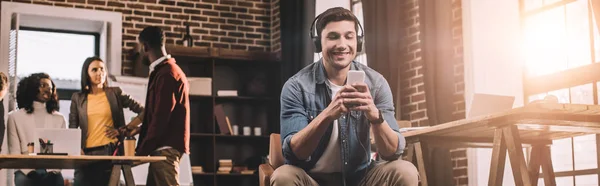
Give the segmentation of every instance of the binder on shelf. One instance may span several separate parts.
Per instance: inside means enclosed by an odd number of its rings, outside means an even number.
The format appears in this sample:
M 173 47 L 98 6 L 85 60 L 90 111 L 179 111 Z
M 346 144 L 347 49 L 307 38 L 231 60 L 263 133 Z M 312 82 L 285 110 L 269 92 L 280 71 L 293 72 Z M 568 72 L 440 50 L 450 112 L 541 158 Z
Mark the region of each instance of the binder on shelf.
M 220 133 L 223 134 L 231 134 L 232 132 L 232 130 L 229 123 L 228 118 L 225 114 L 222 103 L 215 106 L 214 110 L 214 114 L 219 127 Z

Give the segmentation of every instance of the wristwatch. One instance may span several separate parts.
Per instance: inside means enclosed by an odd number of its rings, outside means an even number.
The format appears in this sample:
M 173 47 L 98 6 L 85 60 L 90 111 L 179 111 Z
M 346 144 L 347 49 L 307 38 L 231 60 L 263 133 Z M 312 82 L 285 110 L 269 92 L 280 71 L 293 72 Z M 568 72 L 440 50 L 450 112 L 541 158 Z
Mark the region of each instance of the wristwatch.
M 378 119 L 377 119 L 373 121 L 368 121 L 372 124 L 380 124 L 384 122 L 384 121 L 381 110 L 379 110 L 379 114 Z

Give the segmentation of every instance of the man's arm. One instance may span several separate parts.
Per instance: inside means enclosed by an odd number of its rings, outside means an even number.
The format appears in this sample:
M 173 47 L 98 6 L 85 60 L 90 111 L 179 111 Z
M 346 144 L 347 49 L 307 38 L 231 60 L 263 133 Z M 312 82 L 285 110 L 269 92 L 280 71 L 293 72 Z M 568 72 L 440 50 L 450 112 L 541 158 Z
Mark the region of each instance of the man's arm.
M 343 96 L 347 98 L 346 104 L 362 105 L 351 108 L 351 110 L 359 110 L 364 112 L 367 119 L 371 122 L 375 121 L 379 119 L 379 112 L 381 109 L 382 116 L 384 120 L 383 123 L 375 124 L 371 123 L 371 129 L 373 132 L 375 143 L 379 153 L 384 160 L 395 160 L 399 158 L 405 146 L 405 139 L 399 132 L 399 128 L 396 120 L 395 120 L 392 94 L 387 81 L 383 78 L 380 79 L 381 83 L 375 90 L 373 99 L 367 85 L 363 83 L 352 85 L 359 91 L 354 93 L 344 93 Z
M 320 140 L 325 133 L 330 124 L 338 117 L 341 115 L 342 109 L 346 109 L 343 105 L 342 99 L 336 97 L 329 106 L 311 121 L 309 122 L 308 117 L 309 117 L 304 108 L 302 101 L 302 93 L 296 82 L 292 81 L 287 81 L 283 88 L 281 99 L 281 121 L 282 145 L 284 157 L 289 160 L 296 161 L 302 161 L 307 160 L 317 147 Z

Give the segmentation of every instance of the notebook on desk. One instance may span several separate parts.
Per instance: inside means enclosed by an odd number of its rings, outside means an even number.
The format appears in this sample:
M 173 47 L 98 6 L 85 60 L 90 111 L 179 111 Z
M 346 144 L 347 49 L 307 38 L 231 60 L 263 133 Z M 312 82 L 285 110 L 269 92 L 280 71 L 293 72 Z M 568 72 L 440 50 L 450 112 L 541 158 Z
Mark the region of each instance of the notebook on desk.
M 500 112 L 507 111 L 513 108 L 515 97 L 513 96 L 505 96 L 499 95 L 485 94 L 475 93 L 471 101 L 471 106 L 466 118 L 470 118 L 487 115 Z
M 53 144 L 53 153 L 60 154 L 66 153 L 72 156 L 77 156 L 81 154 L 81 133 L 80 129 L 68 129 L 46 128 L 35 128 L 35 134 L 36 138 L 34 139 L 39 139 L 40 138 L 50 140 Z M 34 153 L 40 153 L 40 144 L 39 140 L 36 140 L 34 148 Z

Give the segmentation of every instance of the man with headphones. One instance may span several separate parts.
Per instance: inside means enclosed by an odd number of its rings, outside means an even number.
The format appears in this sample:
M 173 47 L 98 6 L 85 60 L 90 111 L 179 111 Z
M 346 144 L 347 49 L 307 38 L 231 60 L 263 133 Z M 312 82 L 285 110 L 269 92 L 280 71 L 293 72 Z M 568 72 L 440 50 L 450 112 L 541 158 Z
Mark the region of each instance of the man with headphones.
M 402 185 L 407 186 L 418 185 L 418 171 L 412 163 L 399 159 L 405 147 L 405 139 L 399 132 L 399 128 L 394 115 L 394 107 L 390 87 L 382 75 L 370 68 L 355 61 L 356 53 L 362 49 L 363 36 L 362 27 L 355 16 L 347 9 L 336 7 L 327 10 L 316 18 L 311 26 L 311 33 L 317 52 L 322 52 L 323 56 L 320 60 L 306 67 L 293 76 L 284 84 L 281 95 L 281 127 L 282 149 L 286 164 L 276 169 L 271 178 L 271 186 L 288 185 Z M 351 70 L 365 71 L 364 83 L 346 84 L 347 74 Z M 370 156 L 370 130 L 374 136 L 378 156 L 385 161 L 373 162 Z

